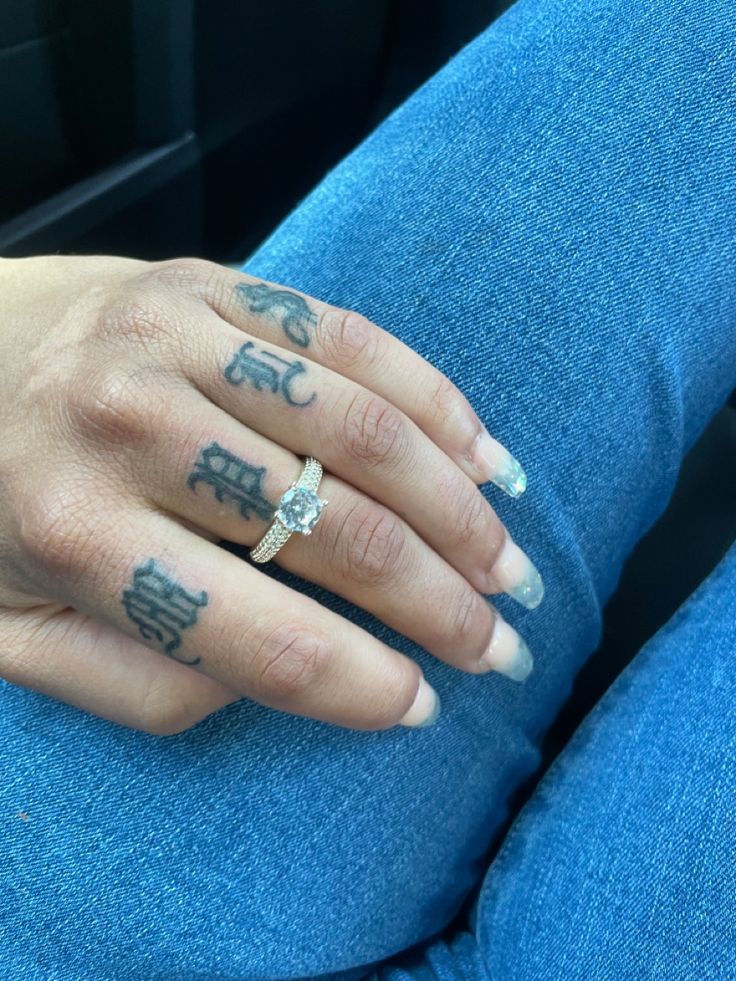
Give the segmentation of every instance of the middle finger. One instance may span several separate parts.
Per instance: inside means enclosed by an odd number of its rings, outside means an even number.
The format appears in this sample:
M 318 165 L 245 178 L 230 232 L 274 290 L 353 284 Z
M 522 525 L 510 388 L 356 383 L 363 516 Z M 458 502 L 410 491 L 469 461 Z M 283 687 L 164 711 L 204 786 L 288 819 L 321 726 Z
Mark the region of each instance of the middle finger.
M 208 344 L 184 368 L 189 378 L 209 399 L 241 423 L 301 456 L 309 454 L 317 457 L 326 469 L 382 503 L 409 523 L 422 538 L 481 592 L 504 591 L 530 609 L 538 605 L 544 595 L 541 579 L 533 564 L 515 543 L 477 486 L 411 419 L 384 398 L 332 370 L 246 334 L 208 311 L 205 315 Z
M 413 640 L 438 657 L 468 672 L 499 670 L 521 681 L 531 668 L 531 655 L 517 633 L 503 620 L 491 604 L 393 512 L 335 476 L 325 474 L 318 495 L 330 501 L 311 535 L 293 534 L 275 557 L 278 564 L 304 579 L 311 580 L 374 614 L 384 623 Z M 267 530 L 282 494 L 301 472 L 303 462 L 291 452 L 250 431 L 193 392 L 182 395 L 170 417 L 150 435 L 145 448 L 139 446 L 132 459 L 140 489 L 151 504 L 184 522 L 239 544 L 255 545 Z

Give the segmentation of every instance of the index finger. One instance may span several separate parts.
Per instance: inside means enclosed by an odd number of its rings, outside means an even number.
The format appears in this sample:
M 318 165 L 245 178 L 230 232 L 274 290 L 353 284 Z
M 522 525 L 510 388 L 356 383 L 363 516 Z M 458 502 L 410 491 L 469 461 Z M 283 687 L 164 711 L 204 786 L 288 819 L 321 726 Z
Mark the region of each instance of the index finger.
M 213 273 L 205 299 L 220 316 L 238 328 L 292 350 L 355 381 L 391 402 L 408 416 L 476 483 L 492 482 L 514 499 L 526 489 L 527 477 L 521 465 L 506 448 L 490 435 L 466 398 L 450 380 L 422 356 L 396 337 L 357 312 L 333 306 L 291 288 L 213 266 Z
M 356 729 L 385 729 L 394 725 L 417 726 L 432 724 L 439 711 L 439 698 L 415 661 L 356 624 L 188 530 L 170 516 L 146 506 L 100 508 L 91 487 L 79 493 L 77 507 L 69 507 L 69 491 L 57 488 L 36 494 L 23 509 L 24 552 L 30 567 L 51 597 L 206 675 L 228 690 L 277 709 Z

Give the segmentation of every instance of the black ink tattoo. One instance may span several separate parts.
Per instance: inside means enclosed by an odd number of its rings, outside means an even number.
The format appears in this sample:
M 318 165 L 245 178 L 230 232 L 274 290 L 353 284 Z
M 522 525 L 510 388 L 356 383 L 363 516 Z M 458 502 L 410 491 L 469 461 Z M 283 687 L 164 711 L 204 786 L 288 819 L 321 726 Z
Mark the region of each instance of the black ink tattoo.
M 138 627 L 143 639 L 154 639 L 160 643 L 163 652 L 174 659 L 190 665 L 197 664 L 201 659 L 197 657 L 188 660 L 175 653 L 181 645 L 181 631 L 196 623 L 198 610 L 208 604 L 208 595 L 204 590 L 198 595 L 189 593 L 156 565 L 152 557 L 146 564 L 135 569 L 132 588 L 124 590 L 122 600 L 127 615 Z
M 261 488 L 262 479 L 266 471 L 266 467 L 255 467 L 242 460 L 214 442 L 202 451 L 193 471 L 188 478 L 188 486 L 193 490 L 198 482 L 204 482 L 212 486 L 216 499 L 222 502 L 226 496 L 237 502 L 242 518 L 249 519 L 252 511 L 263 520 L 271 520 L 278 508 L 263 496 Z
M 316 391 L 307 400 L 299 401 L 292 396 L 290 389 L 294 379 L 306 372 L 305 364 L 299 360 L 290 361 L 266 350 L 258 351 L 258 358 L 249 352 L 255 351 L 255 343 L 248 341 L 243 344 L 235 354 L 232 361 L 223 371 L 227 381 L 236 386 L 248 380 L 257 391 L 266 387 L 275 393 L 280 393 L 289 405 L 296 407 L 306 407 L 316 400 Z
M 279 323 L 288 338 L 301 347 L 308 347 L 310 340 L 310 328 L 316 326 L 317 319 L 304 298 L 290 291 L 262 283 L 258 284 L 238 284 L 235 288 L 236 294 L 250 312 L 264 314 Z

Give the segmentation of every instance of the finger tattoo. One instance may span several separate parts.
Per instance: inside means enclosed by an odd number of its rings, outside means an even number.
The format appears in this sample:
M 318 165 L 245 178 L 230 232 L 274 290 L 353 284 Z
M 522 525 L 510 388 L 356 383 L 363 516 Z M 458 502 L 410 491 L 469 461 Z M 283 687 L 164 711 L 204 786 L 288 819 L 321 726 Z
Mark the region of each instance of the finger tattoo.
M 316 326 L 317 319 L 306 300 L 301 296 L 290 291 L 263 283 L 255 284 L 242 283 L 235 286 L 235 293 L 240 302 L 252 313 L 263 314 L 279 323 L 287 337 L 300 347 L 307 347 L 310 341 L 310 329 Z
M 311 396 L 304 400 L 298 400 L 292 395 L 291 387 L 295 380 L 308 372 L 304 362 L 298 360 L 290 361 L 267 350 L 256 351 L 256 345 L 249 341 L 242 345 L 224 370 L 225 380 L 237 387 L 247 380 L 257 390 L 268 388 L 273 392 L 281 395 L 289 405 L 296 407 L 306 407 L 316 400 L 316 392 L 312 392 Z
M 238 504 L 241 516 L 247 520 L 254 513 L 264 520 L 271 521 L 278 507 L 264 497 L 262 491 L 262 481 L 267 468 L 253 466 L 222 447 L 215 441 L 201 451 L 194 468 L 186 481 L 192 491 L 200 481 L 213 487 L 215 498 L 222 503 L 227 496 Z
M 132 586 L 123 592 L 122 602 L 129 619 L 138 626 L 139 632 L 144 639 L 157 641 L 163 652 L 174 659 L 190 665 L 197 664 L 201 660 L 198 656 L 187 660 L 176 653 L 181 644 L 181 632 L 197 622 L 198 610 L 208 605 L 208 594 L 204 590 L 198 594 L 190 593 L 163 570 L 152 557 L 147 562 L 134 570 Z

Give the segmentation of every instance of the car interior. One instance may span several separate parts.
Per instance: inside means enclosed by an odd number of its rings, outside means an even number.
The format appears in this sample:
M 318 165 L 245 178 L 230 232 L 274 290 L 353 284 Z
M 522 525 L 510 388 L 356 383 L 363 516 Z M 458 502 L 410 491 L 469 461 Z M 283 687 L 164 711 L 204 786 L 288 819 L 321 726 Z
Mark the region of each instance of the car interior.
M 339 159 L 508 5 L 490 0 L 372 0 L 358 4 L 331 0 L 267 4 L 244 0 L 4 0 L 0 7 L 0 186 L 0 255 L 9 257 L 45 253 L 113 253 L 148 259 L 194 255 L 234 265 L 241 262 Z M 602 644 L 579 674 L 566 705 L 545 740 L 544 768 L 553 760 L 587 712 L 641 647 L 710 571 L 736 536 L 736 398 L 731 398 L 687 457 L 675 495 L 663 516 L 637 547 L 605 612 Z M 520 805 L 531 786 L 523 790 L 512 811 Z

